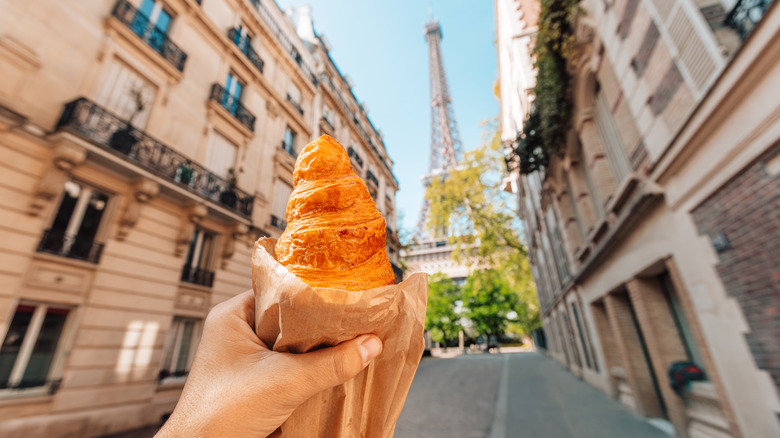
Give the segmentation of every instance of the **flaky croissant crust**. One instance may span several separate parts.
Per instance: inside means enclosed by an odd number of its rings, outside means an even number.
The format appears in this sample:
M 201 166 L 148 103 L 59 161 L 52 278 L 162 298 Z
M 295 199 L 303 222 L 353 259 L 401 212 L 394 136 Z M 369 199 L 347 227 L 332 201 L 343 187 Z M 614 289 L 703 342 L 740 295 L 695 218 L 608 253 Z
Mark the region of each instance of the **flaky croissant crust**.
M 287 227 L 277 242 L 275 252 L 277 260 L 304 282 L 313 287 L 333 288 L 356 291 L 394 284 L 394 274 L 385 249 L 386 238 L 384 217 L 377 209 L 364 182 L 352 169 L 349 158 L 343 146 L 329 136 L 322 136 L 305 147 L 299 154 L 294 171 L 294 189 L 287 205 L 286 217 Z

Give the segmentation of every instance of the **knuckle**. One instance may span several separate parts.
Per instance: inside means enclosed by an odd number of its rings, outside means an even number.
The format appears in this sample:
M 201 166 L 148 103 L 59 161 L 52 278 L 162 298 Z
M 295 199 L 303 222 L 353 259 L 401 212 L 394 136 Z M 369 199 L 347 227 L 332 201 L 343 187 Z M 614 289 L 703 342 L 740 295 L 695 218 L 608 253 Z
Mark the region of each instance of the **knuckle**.
M 332 361 L 333 373 L 336 378 L 338 382 L 343 382 L 349 378 L 349 368 L 347 363 L 347 359 L 346 355 L 340 354 L 336 354 L 332 356 Z

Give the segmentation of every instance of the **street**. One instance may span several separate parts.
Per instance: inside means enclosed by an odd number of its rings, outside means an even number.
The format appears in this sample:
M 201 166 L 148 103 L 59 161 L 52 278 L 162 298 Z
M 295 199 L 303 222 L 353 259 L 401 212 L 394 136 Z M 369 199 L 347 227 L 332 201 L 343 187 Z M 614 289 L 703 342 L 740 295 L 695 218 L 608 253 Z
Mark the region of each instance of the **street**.
M 629 437 L 636 438 L 666 438 L 670 436 L 590 385 L 579 380 L 552 360 L 538 353 L 517 353 L 513 354 L 470 355 L 447 359 L 424 359 L 420 365 L 395 431 L 395 438 L 444 438 L 508 437 L 585 438 Z

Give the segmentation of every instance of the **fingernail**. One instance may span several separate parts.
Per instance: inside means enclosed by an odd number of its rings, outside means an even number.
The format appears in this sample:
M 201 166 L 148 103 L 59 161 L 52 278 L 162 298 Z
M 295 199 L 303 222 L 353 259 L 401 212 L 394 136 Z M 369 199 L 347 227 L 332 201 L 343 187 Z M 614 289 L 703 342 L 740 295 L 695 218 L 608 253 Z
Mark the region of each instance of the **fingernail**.
M 382 349 L 381 343 L 376 337 L 370 336 L 361 342 L 359 347 L 362 358 L 364 364 L 366 364 L 378 356 Z

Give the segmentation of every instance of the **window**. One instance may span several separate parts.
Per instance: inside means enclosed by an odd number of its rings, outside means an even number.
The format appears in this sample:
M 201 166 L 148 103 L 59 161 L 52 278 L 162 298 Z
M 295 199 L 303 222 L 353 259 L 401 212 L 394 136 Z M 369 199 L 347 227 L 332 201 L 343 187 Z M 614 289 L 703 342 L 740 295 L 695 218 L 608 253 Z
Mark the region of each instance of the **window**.
M 549 208 L 547 211 L 545 218 L 548 232 L 549 232 L 552 245 L 553 254 L 555 261 L 557 272 L 562 286 L 569 280 L 570 274 L 568 268 L 568 261 L 564 250 L 560 233 L 553 209 Z
M 236 115 L 241 98 L 244 86 L 243 82 L 239 80 L 235 74 L 231 72 L 227 77 L 224 96 L 222 104 L 231 114 Z
M 288 95 L 287 96 L 289 101 L 295 104 L 300 104 L 301 100 L 301 93 L 299 88 L 293 84 L 290 84 L 288 91 Z
M 280 180 L 277 180 L 274 188 L 274 197 L 272 209 L 271 225 L 279 229 L 283 229 L 286 228 L 286 213 L 287 203 L 291 194 L 292 194 L 293 188 L 288 184 Z
M 630 165 L 628 161 L 622 139 L 607 99 L 603 92 L 597 90 L 596 102 L 594 110 L 594 121 L 605 152 L 607 156 L 617 184 L 619 184 L 627 175 L 630 171 Z
M 592 363 L 591 359 L 591 355 L 590 346 L 586 341 L 583 324 L 580 319 L 579 310 L 578 306 L 576 302 L 571 302 L 572 313 L 573 313 L 576 326 L 582 348 L 583 349 L 587 367 L 593 369 L 595 368 L 597 372 L 598 368 L 595 362 L 595 356 Z
M 200 228 L 196 228 L 191 241 L 184 267 L 182 272 L 181 281 L 211 287 L 213 283 L 214 274 L 212 270 L 212 260 L 215 248 L 216 235 L 213 233 Z
M 674 287 L 670 275 L 666 271 L 658 278 L 664 294 L 680 334 L 682 343 L 685 349 L 690 361 L 701 367 L 704 366 L 703 360 L 692 331 L 691 326 L 685 314 L 677 292 Z
M 335 129 L 335 122 L 333 110 L 328 106 L 326 105 L 323 109 L 323 118 L 328 124 L 332 129 Z
M 236 29 L 234 36 L 234 43 L 240 48 L 242 52 L 246 53 L 247 49 L 251 45 L 252 35 L 248 31 L 246 27 L 240 24 Z
M 160 382 L 169 381 L 174 381 L 178 378 L 182 378 L 186 377 L 190 370 L 196 349 L 200 339 L 202 324 L 202 320 L 175 316 L 168 334 L 166 353 L 163 362 L 162 368 L 159 375 Z
M 363 167 L 363 161 L 358 152 L 357 151 L 357 146 L 349 146 L 348 149 L 348 155 L 352 160 L 353 163 L 357 165 L 358 169 Z
M 108 67 L 105 74 L 96 99 L 99 104 L 122 119 L 139 128 L 145 127 L 149 117 L 156 94 L 156 87 L 134 70 L 116 58 Z
M 158 52 L 162 52 L 168 30 L 172 21 L 170 13 L 163 8 L 162 2 L 154 0 L 143 0 L 139 9 L 140 14 L 137 14 L 132 24 L 132 28 L 136 34 L 145 36 L 150 45 Z
M 228 172 L 230 168 L 235 168 L 235 163 L 238 147 L 224 136 L 214 131 L 206 155 L 205 166 L 218 175 L 226 178 L 229 177 Z
M 282 149 L 289 153 L 292 157 L 297 157 L 297 153 L 295 149 L 296 132 L 286 125 L 283 137 L 282 145 Z
M 71 309 L 54 305 L 23 302 L 18 305 L 11 321 L 0 351 L 0 389 L 20 389 L 47 386 L 53 383 L 51 377 L 53 366 L 60 350 L 61 339 Z M 51 388 L 57 388 L 55 383 Z
M 105 210 L 110 196 L 98 190 L 75 181 L 66 181 L 64 188 L 64 192 L 56 215 L 50 228 L 45 231 L 37 251 L 98 263 L 104 244 L 95 242 Z
M 301 102 L 302 102 L 300 90 L 294 85 L 292 83 L 287 94 L 287 99 L 298 112 L 302 115 L 304 113 Z

